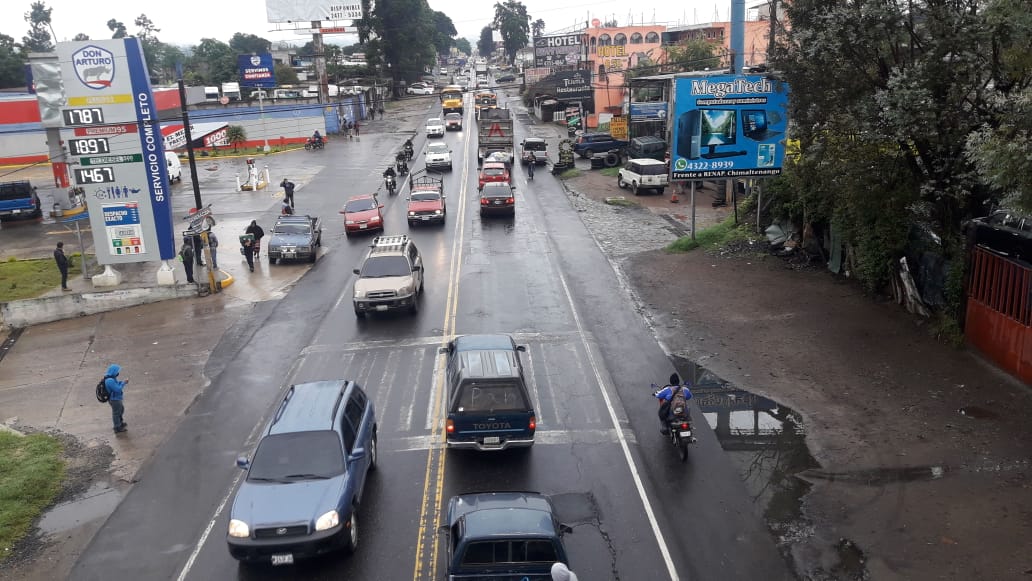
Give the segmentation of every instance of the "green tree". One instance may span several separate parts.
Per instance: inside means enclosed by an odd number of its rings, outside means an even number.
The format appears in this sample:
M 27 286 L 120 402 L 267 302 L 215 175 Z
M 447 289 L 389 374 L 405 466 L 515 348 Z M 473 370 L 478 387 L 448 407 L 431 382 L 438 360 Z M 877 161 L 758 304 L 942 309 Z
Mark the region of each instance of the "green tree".
M 30 23 L 30 28 L 27 36 L 23 37 L 22 46 L 26 52 L 48 52 L 53 51 L 56 35 L 53 30 L 51 18 L 52 8 L 48 8 L 43 1 L 34 1 L 30 7 L 30 11 L 24 14 L 25 21 Z
M 454 37 L 458 34 L 451 19 L 445 13 L 435 10 L 432 14 L 435 32 L 433 42 L 438 54 L 443 55 L 447 55 L 450 49 L 455 43 Z
M 477 52 L 482 57 L 489 57 L 495 51 L 495 44 L 493 38 L 493 28 L 489 25 L 482 28 L 477 45 Z
M 169 78 L 162 66 L 162 54 L 165 48 L 156 35 L 160 31 L 144 13 L 135 18 L 134 22 L 138 30 L 135 38 L 139 39 L 150 74 L 152 82 L 163 83 Z
M 546 26 L 544 21 L 539 18 L 532 23 L 531 26 L 533 37 L 537 37 L 541 35 L 544 31 Z
M 246 34 L 238 32 L 231 37 L 228 45 L 235 50 L 238 54 L 263 54 L 271 52 L 272 43 L 266 39 L 253 34 Z
M 426 0 L 394 0 L 390 2 L 377 2 L 374 9 L 370 7 L 370 0 L 363 0 L 365 17 L 357 22 L 360 42 L 367 46 L 366 57 L 369 64 L 374 67 L 385 67 L 388 75 L 393 81 L 396 96 L 400 96 L 400 81 L 413 81 L 420 76 L 427 67 L 432 67 L 437 60 L 433 43 L 434 27 L 432 13 Z
M 277 85 L 296 85 L 299 81 L 296 71 L 289 65 L 284 63 L 276 63 L 274 66 L 274 73 Z
M 193 53 L 190 61 L 192 69 L 196 71 L 205 84 L 215 85 L 225 82 L 231 82 L 237 80 L 238 75 L 236 53 L 229 45 L 216 39 L 205 38 L 193 48 Z
M 466 55 L 471 55 L 473 51 L 472 52 L 472 47 L 468 39 L 464 38 L 458 38 L 455 43 L 455 46 L 458 51 Z
M 240 145 L 244 143 L 247 139 L 246 129 L 240 125 L 228 125 L 226 134 L 227 139 L 234 148 L 234 154 L 238 151 Z
M 107 26 L 112 32 L 112 38 L 116 39 L 128 37 L 128 33 L 124 23 L 113 18 L 107 21 Z
M 78 33 L 73 37 L 73 41 L 86 41 L 90 40 L 90 38 L 87 34 L 83 33 Z
M 0 34 L 0 88 L 5 88 L 24 87 L 25 83 L 24 61 L 21 48 L 11 36 Z
M 683 41 L 675 45 L 666 47 L 667 58 L 662 73 L 670 73 L 698 71 L 720 67 L 720 60 L 717 54 L 718 46 L 701 39 Z
M 502 38 L 503 46 L 507 62 L 511 64 L 515 61 L 516 53 L 527 45 L 529 41 L 530 25 L 530 17 L 527 12 L 526 6 L 517 0 L 507 0 L 503 3 L 495 2 L 495 15 L 493 23 L 493 27 L 499 31 Z

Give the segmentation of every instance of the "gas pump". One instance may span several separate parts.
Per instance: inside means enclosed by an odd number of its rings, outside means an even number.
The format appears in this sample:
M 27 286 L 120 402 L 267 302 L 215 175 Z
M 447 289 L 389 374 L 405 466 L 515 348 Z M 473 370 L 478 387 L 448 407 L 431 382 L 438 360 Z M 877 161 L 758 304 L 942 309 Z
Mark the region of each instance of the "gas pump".
M 261 170 L 257 169 L 255 158 L 246 158 L 246 180 L 241 183 L 240 173 L 236 174 L 237 184 L 237 191 L 254 191 L 264 189 L 267 185 L 269 181 L 269 170 L 267 165 Z

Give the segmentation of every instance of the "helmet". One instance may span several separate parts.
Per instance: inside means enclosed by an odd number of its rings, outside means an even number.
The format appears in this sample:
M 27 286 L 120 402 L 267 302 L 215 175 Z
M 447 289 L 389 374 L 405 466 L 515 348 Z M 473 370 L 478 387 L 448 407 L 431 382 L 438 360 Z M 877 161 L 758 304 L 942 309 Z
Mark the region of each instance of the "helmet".
M 681 381 L 679 375 L 676 373 L 672 373 L 669 379 L 669 385 L 680 385 Z

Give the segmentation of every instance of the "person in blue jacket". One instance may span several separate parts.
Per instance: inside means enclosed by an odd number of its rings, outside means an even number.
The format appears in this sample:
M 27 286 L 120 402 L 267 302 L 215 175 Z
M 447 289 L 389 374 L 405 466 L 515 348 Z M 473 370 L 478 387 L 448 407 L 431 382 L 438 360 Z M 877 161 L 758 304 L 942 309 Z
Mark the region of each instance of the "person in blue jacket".
M 668 432 L 668 424 L 672 417 L 671 402 L 676 392 L 682 391 L 686 401 L 691 399 L 692 395 L 688 387 L 687 382 L 682 385 L 678 373 L 673 373 L 669 379 L 669 384 L 657 391 L 653 394 L 660 402 L 658 413 L 659 418 L 661 422 L 661 431 L 665 436 Z
M 118 378 L 121 368 L 118 364 L 111 364 L 108 368 L 105 377 L 105 385 L 109 394 L 109 403 L 112 410 L 113 428 L 115 433 L 125 432 L 127 428 L 127 424 L 124 420 L 124 404 L 123 402 L 125 386 L 129 380 L 119 380 Z

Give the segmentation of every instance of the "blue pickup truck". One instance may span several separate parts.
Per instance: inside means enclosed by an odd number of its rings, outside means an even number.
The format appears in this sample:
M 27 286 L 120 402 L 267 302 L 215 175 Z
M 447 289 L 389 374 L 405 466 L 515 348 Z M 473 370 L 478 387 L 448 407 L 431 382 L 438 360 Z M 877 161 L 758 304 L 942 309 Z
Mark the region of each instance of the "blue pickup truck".
M 608 133 L 586 133 L 577 137 L 573 147 L 574 153 L 583 158 L 590 158 L 593 154 L 600 153 L 605 153 L 615 149 L 621 150 L 625 148 L 629 145 L 629 141 L 616 139 Z
M 40 201 L 36 192 L 36 188 L 32 186 L 29 181 L 13 181 L 0 183 L 0 218 L 9 218 L 24 217 L 37 218 L 41 216 Z

